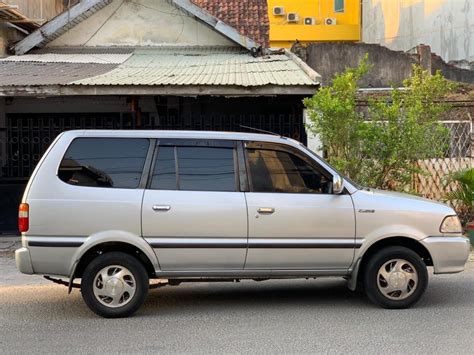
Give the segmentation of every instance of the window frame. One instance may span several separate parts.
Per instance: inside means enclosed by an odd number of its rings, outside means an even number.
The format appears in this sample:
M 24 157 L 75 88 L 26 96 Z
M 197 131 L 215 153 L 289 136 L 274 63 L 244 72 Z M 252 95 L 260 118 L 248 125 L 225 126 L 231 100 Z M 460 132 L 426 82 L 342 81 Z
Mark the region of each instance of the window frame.
M 210 192 L 242 192 L 243 187 L 245 190 L 246 179 L 246 171 L 242 169 L 242 165 L 240 161 L 240 156 L 243 155 L 242 147 L 239 148 L 239 141 L 235 140 L 207 139 L 196 139 L 174 138 L 164 138 L 162 139 L 157 139 L 156 143 L 154 147 L 150 165 L 146 181 L 145 188 L 151 191 L 187 191 Z M 210 190 L 198 190 L 180 189 L 179 176 L 179 161 L 177 155 L 177 149 L 181 147 L 192 147 L 215 148 L 219 148 L 232 149 L 234 164 L 234 191 Z M 169 190 L 151 189 L 153 174 L 160 147 L 174 147 L 174 148 L 176 183 L 176 189 Z
M 333 181 L 333 175 L 303 151 L 288 145 L 277 143 L 252 141 L 244 141 L 245 159 L 245 164 L 247 172 L 247 177 L 249 185 L 249 192 L 260 193 L 267 193 L 282 194 L 282 192 L 267 192 L 255 191 L 253 187 L 248 154 L 248 149 L 259 149 L 264 150 L 279 151 L 292 154 L 301 159 L 315 170 L 320 173 L 330 181 Z M 313 195 L 332 195 L 335 193 L 306 193 L 284 192 L 284 194 Z M 347 193 L 345 188 L 343 194 Z
M 341 13 L 345 13 L 345 0 L 334 0 L 334 12 L 337 14 Z M 338 1 L 342 1 L 342 8 L 339 9 L 337 8 L 336 7 Z
M 70 186 L 81 188 L 106 189 L 122 189 L 131 190 L 144 189 L 145 187 L 149 172 L 149 168 L 152 161 L 152 157 L 154 148 L 156 143 L 156 139 L 147 137 L 142 137 L 104 136 L 81 136 L 73 138 L 68 144 L 64 152 L 55 169 L 56 173 L 55 172 L 56 177 L 60 182 Z M 113 187 L 91 186 L 77 185 L 71 184 L 63 180 L 59 176 L 59 172 L 62 163 L 69 149 L 76 140 L 80 140 L 82 139 L 141 139 L 148 140 L 148 144 L 149 144 L 147 152 L 145 156 L 145 160 L 142 168 L 142 172 L 137 187 Z

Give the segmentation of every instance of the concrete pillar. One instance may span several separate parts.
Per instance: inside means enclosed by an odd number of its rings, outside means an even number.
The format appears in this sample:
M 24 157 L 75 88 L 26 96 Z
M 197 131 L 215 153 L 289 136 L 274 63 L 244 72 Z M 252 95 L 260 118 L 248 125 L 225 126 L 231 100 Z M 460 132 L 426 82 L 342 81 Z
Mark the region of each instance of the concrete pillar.
M 323 156 L 322 145 L 322 144 L 319 137 L 314 135 L 308 128 L 308 125 L 310 122 L 309 116 L 306 109 L 303 112 L 303 116 L 306 134 L 307 136 L 307 146 L 308 148 L 322 157 Z
M 419 63 L 422 68 L 426 70 L 430 73 L 432 73 L 431 49 L 429 45 L 428 45 L 421 44 L 417 46 L 417 52 L 419 56 Z

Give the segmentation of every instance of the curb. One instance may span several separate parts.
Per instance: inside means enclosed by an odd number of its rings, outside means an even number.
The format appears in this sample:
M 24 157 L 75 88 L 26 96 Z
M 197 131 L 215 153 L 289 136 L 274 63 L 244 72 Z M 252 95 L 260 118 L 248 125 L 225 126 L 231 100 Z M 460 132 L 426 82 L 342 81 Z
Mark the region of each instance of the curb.
M 21 246 L 21 237 L 17 236 L 0 236 L 0 253 L 11 252 L 12 252 Z

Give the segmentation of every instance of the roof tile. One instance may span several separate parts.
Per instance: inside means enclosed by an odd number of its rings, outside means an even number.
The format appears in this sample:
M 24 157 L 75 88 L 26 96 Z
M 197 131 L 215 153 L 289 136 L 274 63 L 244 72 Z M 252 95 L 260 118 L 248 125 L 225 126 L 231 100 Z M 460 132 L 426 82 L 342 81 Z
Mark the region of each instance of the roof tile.
M 190 0 L 194 3 L 204 9 L 223 22 L 235 28 L 241 33 L 267 48 L 269 45 L 269 22 L 267 10 L 267 0 Z

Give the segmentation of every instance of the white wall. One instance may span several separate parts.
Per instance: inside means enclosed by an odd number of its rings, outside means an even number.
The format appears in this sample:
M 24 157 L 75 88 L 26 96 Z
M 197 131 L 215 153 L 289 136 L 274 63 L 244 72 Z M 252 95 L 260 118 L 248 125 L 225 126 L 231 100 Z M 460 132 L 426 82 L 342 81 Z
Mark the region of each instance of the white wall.
M 177 45 L 200 45 L 204 46 L 235 45 L 230 40 L 213 30 L 208 26 L 196 20 L 177 8 L 171 5 L 165 0 L 114 0 L 113 2 L 50 43 L 48 46 L 128 46 Z
M 307 109 L 303 111 L 303 116 L 306 134 L 307 134 L 307 146 L 308 148 L 322 157 L 323 155 L 323 149 L 321 141 L 319 136 L 313 134 L 308 128 L 309 123 L 310 125 L 310 120 Z
M 406 51 L 420 44 L 430 45 L 433 52 L 441 56 L 445 61 L 458 60 L 474 61 L 474 0 L 362 0 L 363 6 L 363 25 L 362 38 L 364 42 L 381 44 L 391 49 Z

